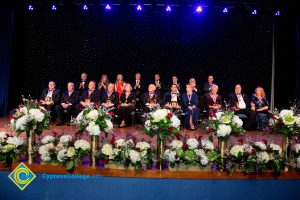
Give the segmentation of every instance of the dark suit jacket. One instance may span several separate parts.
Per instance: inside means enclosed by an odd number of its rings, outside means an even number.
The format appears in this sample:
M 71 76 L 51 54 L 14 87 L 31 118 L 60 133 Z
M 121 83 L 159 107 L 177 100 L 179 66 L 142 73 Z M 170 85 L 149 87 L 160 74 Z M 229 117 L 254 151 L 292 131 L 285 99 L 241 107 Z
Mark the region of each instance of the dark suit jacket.
M 113 92 L 110 96 L 109 98 L 106 91 L 102 93 L 101 103 L 106 103 L 107 101 L 108 100 L 109 100 L 113 103 L 115 107 L 118 105 L 119 101 L 119 94 L 117 92 Z
M 168 92 L 164 94 L 163 101 L 163 105 L 167 105 L 166 104 L 171 102 L 171 92 Z M 181 105 L 181 96 L 178 92 L 177 97 L 177 101 L 178 105 Z
M 208 82 L 205 82 L 203 86 L 203 94 L 205 95 L 209 93 L 210 93 L 210 86 Z M 213 82 L 212 84 L 217 84 Z
M 149 93 L 150 92 L 145 92 L 143 96 L 143 105 L 145 106 L 146 104 L 152 102 L 150 101 L 154 101 L 159 104 L 160 104 L 161 98 L 160 99 L 160 94 L 157 92 L 155 92 L 152 98 L 150 98 Z
M 143 94 L 143 93 L 145 90 L 146 89 L 144 84 L 143 81 L 140 81 L 140 88 L 138 88 L 134 89 L 135 85 L 136 85 L 136 81 L 135 81 L 131 83 L 132 88 L 132 92 L 135 93 L 135 96 L 138 97 Z
M 161 80 L 160 83 L 161 87 L 160 88 L 156 88 L 156 92 L 159 92 L 160 95 L 163 95 L 165 90 L 165 86 L 163 82 Z M 154 80 L 153 83 L 155 85 L 156 85 Z
M 67 103 L 65 104 L 72 103 L 70 104 L 75 105 L 79 103 L 79 94 L 78 92 L 74 90 L 70 96 L 69 97 L 68 91 L 65 91 L 62 96 L 60 104 L 61 103 Z
M 82 81 L 76 83 L 76 85 L 74 89 L 78 91 L 79 91 L 80 94 L 82 94 L 84 90 L 87 90 L 88 88 L 89 81 L 87 80 L 86 79 L 84 86 L 84 88 L 79 89 L 80 83 L 81 85 Z
M 55 106 L 57 104 L 60 102 L 61 92 L 60 90 L 55 88 L 52 95 L 52 100 Z M 48 93 L 48 90 L 50 89 L 46 88 L 45 88 L 42 93 L 41 98 L 40 96 L 40 100 L 43 100 L 44 101 Z
M 81 96 L 80 101 L 84 101 L 89 98 L 90 98 L 91 102 L 96 103 L 98 103 L 100 99 L 100 91 L 98 90 L 91 91 L 93 92 L 91 93 L 90 97 L 88 91 L 90 90 L 84 90 Z
M 126 97 L 125 92 L 121 94 L 120 98 L 120 102 L 123 103 L 130 103 L 134 105 L 135 103 L 135 98 L 136 98 L 134 93 L 132 91 L 126 100 Z
M 228 106 L 231 107 L 235 107 L 238 103 L 238 99 L 236 93 L 232 93 L 230 94 L 229 95 L 228 102 Z M 246 105 L 246 109 L 250 108 L 250 101 L 247 95 L 245 94 L 241 94 L 244 100 Z
M 206 94 L 205 97 L 206 105 L 206 109 L 208 110 L 210 109 L 209 106 L 213 106 L 216 102 L 216 104 L 220 104 L 222 107 L 222 98 L 219 94 L 217 97 L 216 101 L 215 103 L 209 94 Z
M 180 92 L 178 93 L 182 93 L 182 90 L 185 89 L 181 87 L 183 86 L 179 83 L 178 82 L 179 87 L 178 91 Z M 170 83 L 167 87 L 166 89 L 169 90 L 171 89 L 173 83 Z

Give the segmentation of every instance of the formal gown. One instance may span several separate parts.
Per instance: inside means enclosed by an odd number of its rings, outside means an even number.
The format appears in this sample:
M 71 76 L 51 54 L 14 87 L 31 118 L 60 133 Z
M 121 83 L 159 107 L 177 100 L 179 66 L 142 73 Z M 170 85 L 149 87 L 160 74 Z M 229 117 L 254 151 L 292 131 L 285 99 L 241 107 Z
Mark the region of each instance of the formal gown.
M 122 82 L 120 83 L 116 83 L 116 91 L 119 95 L 119 99 L 120 98 L 122 93 L 123 93 L 124 89 L 122 88 L 124 88 L 124 84 L 126 83 Z
M 192 121 L 195 127 L 197 126 L 198 120 L 199 111 L 198 104 L 199 103 L 197 94 L 193 92 L 191 95 L 189 95 L 186 93 L 182 95 L 182 100 L 183 110 L 185 113 L 185 125 L 187 129 L 190 129 L 190 117 L 192 117 Z M 193 106 L 196 107 L 191 110 L 188 108 L 190 106 Z
M 120 104 L 125 103 L 129 104 L 128 106 L 124 106 L 120 105 L 119 110 L 119 123 L 121 123 L 124 119 L 125 124 L 128 125 L 130 124 L 131 120 L 131 114 L 135 109 L 135 94 L 132 92 L 131 92 L 128 94 L 127 95 L 125 91 L 121 96 L 120 99 Z
M 216 109 L 215 109 L 208 107 L 210 106 L 217 105 L 221 105 L 221 107 L 222 109 L 222 97 L 219 95 L 216 96 L 216 98 L 213 98 L 212 95 L 208 94 L 205 95 L 205 100 L 207 115 L 207 117 L 211 116 L 211 115 L 216 113 L 216 112 L 221 109 Z
M 254 95 L 252 95 L 251 100 L 251 102 L 255 104 L 256 116 L 256 125 L 258 130 L 265 130 L 267 128 L 269 121 L 270 116 L 269 115 L 268 110 L 258 111 L 256 110 L 262 108 L 266 106 L 269 106 L 269 103 L 267 99 L 266 98 L 260 99 Z

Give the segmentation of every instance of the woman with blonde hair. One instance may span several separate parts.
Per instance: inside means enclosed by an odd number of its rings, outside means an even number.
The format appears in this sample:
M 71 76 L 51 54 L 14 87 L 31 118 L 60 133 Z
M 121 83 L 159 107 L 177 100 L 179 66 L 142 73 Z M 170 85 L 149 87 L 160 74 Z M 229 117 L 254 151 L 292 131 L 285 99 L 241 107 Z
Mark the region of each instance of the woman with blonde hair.
M 125 83 L 123 79 L 123 75 L 122 74 L 118 74 L 116 78 L 115 86 L 115 90 L 119 95 L 119 99 L 124 90 L 125 86 L 126 83 Z
M 269 103 L 266 97 L 266 95 L 264 90 L 262 87 L 258 86 L 257 88 L 256 86 L 255 93 L 252 95 L 251 100 L 251 110 L 255 111 L 256 113 L 256 119 L 257 129 L 260 130 L 265 130 L 268 124 L 269 120 L 269 113 L 268 111 L 269 107 Z

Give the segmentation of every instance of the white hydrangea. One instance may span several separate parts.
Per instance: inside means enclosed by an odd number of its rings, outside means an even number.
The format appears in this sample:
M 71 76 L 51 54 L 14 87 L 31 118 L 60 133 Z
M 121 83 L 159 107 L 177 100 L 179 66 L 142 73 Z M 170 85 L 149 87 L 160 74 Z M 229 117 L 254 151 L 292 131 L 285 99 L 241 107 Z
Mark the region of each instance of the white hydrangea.
M 207 156 L 202 156 L 200 160 L 201 165 L 206 166 L 209 162 L 209 160 Z
M 74 157 L 76 152 L 74 147 L 69 147 L 67 150 L 66 156 L 70 158 Z
M 272 143 L 271 142 L 270 147 L 273 151 L 278 151 L 280 155 L 281 153 L 282 155 L 282 150 L 280 146 L 276 144 Z
M 42 122 L 44 120 L 45 114 L 38 109 L 30 109 L 29 113 L 32 117 L 34 119 L 38 122 Z
M 123 139 L 119 139 L 115 141 L 115 144 L 117 148 L 121 148 L 125 146 L 126 144 L 125 140 Z
M 244 151 L 243 146 L 239 145 L 235 145 L 231 148 L 230 153 L 230 154 L 236 157 L 238 157 L 239 153 L 242 153 L 243 155 Z
M 152 113 L 151 112 L 151 117 L 152 117 L 154 122 L 158 122 L 162 120 L 164 120 L 166 123 L 166 118 L 167 116 L 170 111 L 167 109 L 159 109 L 157 110 Z
M 194 138 L 191 138 L 187 140 L 187 142 L 188 148 L 192 150 L 198 148 L 199 144 L 198 140 Z
M 67 144 L 72 140 L 72 136 L 70 135 L 64 135 L 60 137 L 60 142 L 63 144 Z
M 294 145 L 294 149 L 296 153 L 300 153 L 299 150 L 300 152 L 300 143 Z
M 181 123 L 177 116 L 173 115 L 171 119 L 170 118 L 171 122 L 171 126 L 175 128 L 179 128 Z
M 232 130 L 230 126 L 229 125 L 221 124 L 220 124 L 217 131 L 217 136 L 220 137 L 224 137 L 230 134 Z
M 137 142 L 136 147 L 137 149 L 138 147 L 141 151 L 146 150 L 150 148 L 150 144 L 146 142 Z
M 295 115 L 294 114 L 293 110 L 283 110 L 279 113 L 279 117 L 283 118 L 288 115 L 291 116 Z
M 257 157 L 257 161 L 260 162 L 267 163 L 270 159 L 269 154 L 267 152 L 263 151 L 259 152 L 258 151 Z
M 214 150 L 214 146 L 213 142 L 210 141 L 210 140 L 204 139 L 206 140 L 201 140 L 201 144 L 204 149 L 209 150 Z
M 239 117 L 235 115 L 232 120 L 233 123 L 237 124 L 238 129 L 239 128 L 243 126 L 243 122 Z
M 244 152 L 251 153 L 252 153 L 253 147 L 249 144 L 244 144 L 242 145 Z
M 41 160 L 45 162 L 47 162 L 51 160 L 51 155 L 50 151 L 56 148 L 54 147 L 53 143 L 49 143 L 44 145 L 43 145 L 39 147 L 39 153 L 41 156 Z
M 176 162 L 179 158 L 176 159 L 176 153 L 177 155 L 176 151 L 172 151 L 169 149 L 167 149 L 164 153 L 166 160 L 171 163 Z
M 59 151 L 57 155 L 57 160 L 60 162 L 64 162 L 67 158 L 66 153 L 67 155 L 67 149 L 63 149 Z
M 141 161 L 141 157 L 140 153 L 134 150 L 130 150 L 129 155 L 129 157 L 132 163 L 135 163 Z
M 95 122 L 93 121 L 91 122 L 90 122 L 88 126 L 86 128 L 87 132 L 88 130 L 89 135 L 93 136 L 91 135 L 99 136 L 101 132 L 100 129 L 99 125 L 95 124 Z
M 25 115 L 23 116 L 18 119 L 17 120 L 15 124 L 16 125 L 16 129 L 21 130 L 25 130 L 27 124 L 30 120 L 30 119 L 29 115 Z
M 41 140 L 42 144 L 44 144 L 51 143 L 55 141 L 55 137 L 51 136 L 52 135 L 48 135 L 46 136 Z
M 6 142 L 5 141 L 7 138 L 7 133 L 3 131 L 1 131 L 0 134 L 0 143 L 2 142 Z
M 98 116 L 98 111 L 96 110 L 91 110 L 86 116 L 86 118 L 94 121 L 98 118 L 99 114 Z
M 263 142 L 255 142 L 254 145 L 258 147 L 262 150 L 266 150 L 267 147 L 266 146 Z
M 114 154 L 113 147 L 112 145 L 107 143 L 108 144 L 104 144 L 103 148 L 102 146 L 101 152 L 105 155 L 109 156 L 109 159 L 113 159 L 114 158 Z
M 81 139 L 79 140 L 77 140 L 74 144 L 75 149 L 81 149 L 85 151 L 85 150 L 89 150 L 90 149 L 90 145 L 88 141 Z
M 183 142 L 179 140 L 173 140 L 170 144 L 169 146 L 173 149 L 177 150 L 182 148 L 183 144 Z
M 24 139 L 20 137 L 15 136 L 13 137 L 8 137 L 7 141 L 5 141 L 9 144 L 13 144 L 16 148 L 17 147 L 24 144 Z
M 51 160 L 51 156 L 48 154 L 41 154 L 40 159 L 41 157 L 41 160 L 45 162 L 49 162 Z
M 105 119 L 106 124 L 108 127 L 103 130 L 107 133 L 110 133 L 113 129 L 113 124 L 111 120 L 107 119 Z
M 195 152 L 197 156 L 201 158 L 201 157 L 205 156 L 205 153 L 203 149 L 194 149 L 194 153 Z

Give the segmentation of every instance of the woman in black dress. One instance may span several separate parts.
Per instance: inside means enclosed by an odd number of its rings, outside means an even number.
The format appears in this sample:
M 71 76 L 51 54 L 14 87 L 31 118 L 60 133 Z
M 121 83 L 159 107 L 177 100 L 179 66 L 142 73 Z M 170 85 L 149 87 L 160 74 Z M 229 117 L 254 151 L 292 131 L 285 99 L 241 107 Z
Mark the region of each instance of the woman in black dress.
M 255 89 L 255 93 L 252 95 L 251 100 L 251 109 L 254 111 L 256 111 L 256 119 L 257 129 L 260 130 L 265 130 L 268 124 L 269 120 L 269 113 L 268 111 L 269 107 L 269 103 L 267 99 L 263 88 L 262 87 L 258 87 Z
M 125 84 L 124 92 L 121 94 L 120 99 L 119 115 L 120 127 L 124 127 L 129 124 L 130 124 L 131 114 L 135 109 L 135 95 L 132 91 L 132 86 L 128 83 Z

